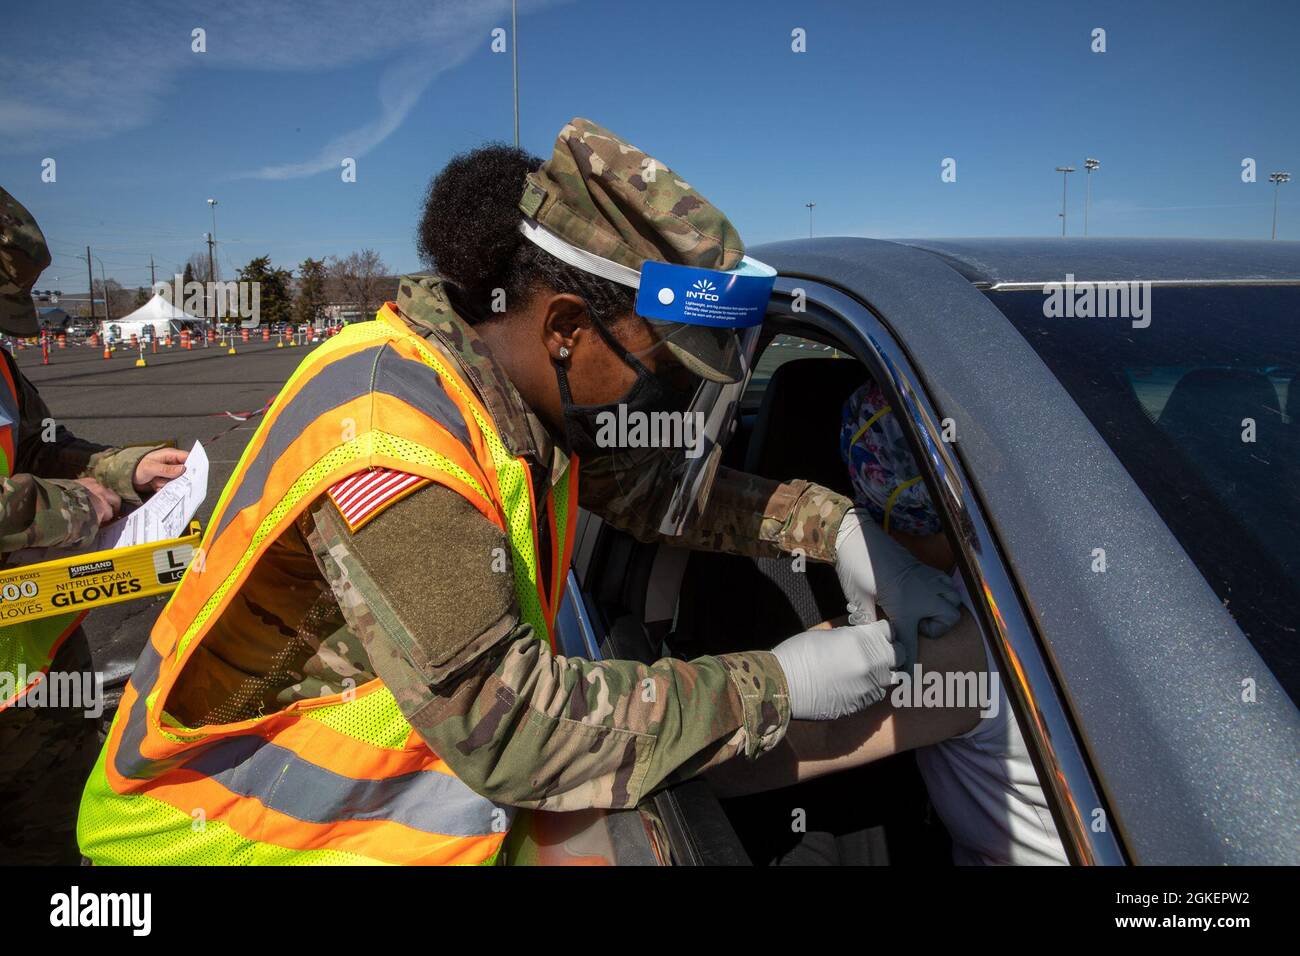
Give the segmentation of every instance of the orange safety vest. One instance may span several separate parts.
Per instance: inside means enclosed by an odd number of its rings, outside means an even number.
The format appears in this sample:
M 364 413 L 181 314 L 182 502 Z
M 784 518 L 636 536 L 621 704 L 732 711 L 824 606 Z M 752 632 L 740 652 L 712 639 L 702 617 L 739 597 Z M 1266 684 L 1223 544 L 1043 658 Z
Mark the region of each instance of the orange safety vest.
M 550 639 L 571 553 L 577 506 L 576 460 L 548 497 L 552 551 L 550 583 L 540 580 L 533 485 L 524 459 L 508 453 L 485 407 L 446 357 L 406 328 L 389 303 L 374 321 L 349 326 L 310 354 L 286 384 L 246 449 L 214 512 L 200 550 L 152 631 L 82 800 L 78 831 L 82 852 L 97 864 L 302 863 L 493 863 L 513 815 L 469 789 L 411 728 L 384 683 L 377 678 L 348 693 L 294 702 L 280 711 L 233 723 L 186 727 L 168 712 L 169 693 L 217 620 L 239 592 L 262 555 L 305 509 L 327 491 L 353 528 L 374 516 L 360 500 L 395 474 L 408 492 L 433 481 L 459 492 L 507 535 L 521 615 L 544 641 Z
M 88 612 L 75 612 L 28 621 L 9 622 L 4 616 L 4 605 L 8 598 L 0 593 L 0 672 L 8 676 L 6 692 L 0 692 L 0 712 L 16 703 L 34 687 L 48 670 L 62 645 L 75 631 Z M 17 453 L 21 413 L 19 391 L 8 360 L 0 357 L 0 446 L 0 477 L 12 475 Z

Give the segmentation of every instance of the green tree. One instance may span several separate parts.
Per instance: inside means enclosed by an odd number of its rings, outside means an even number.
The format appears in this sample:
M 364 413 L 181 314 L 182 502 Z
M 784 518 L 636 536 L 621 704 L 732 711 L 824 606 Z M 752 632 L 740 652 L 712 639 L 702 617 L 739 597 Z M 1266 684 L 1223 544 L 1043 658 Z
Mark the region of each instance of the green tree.
M 166 297 L 170 302 L 175 294 L 180 296 L 180 301 L 171 302 L 173 306 L 179 309 L 184 309 L 188 286 L 190 282 L 195 281 L 195 277 L 191 263 L 187 261 L 183 266 L 182 283 L 180 290 L 176 290 L 169 282 Z M 202 313 L 202 307 L 197 312 Z
M 293 304 L 290 290 L 292 275 L 286 270 L 272 267 L 269 256 L 262 256 L 252 260 L 238 272 L 238 281 L 258 284 L 259 293 L 258 297 L 259 307 L 258 324 L 272 324 L 290 321 Z
M 326 303 L 325 285 L 326 269 L 324 260 L 314 260 L 308 257 L 300 265 L 298 271 L 298 290 L 294 305 L 294 323 L 314 323 L 322 317 Z

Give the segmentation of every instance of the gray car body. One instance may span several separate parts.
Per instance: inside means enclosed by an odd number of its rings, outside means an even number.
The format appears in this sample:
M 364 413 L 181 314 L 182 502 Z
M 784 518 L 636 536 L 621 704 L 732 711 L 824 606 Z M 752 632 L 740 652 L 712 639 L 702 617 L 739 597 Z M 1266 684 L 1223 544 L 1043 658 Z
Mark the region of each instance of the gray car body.
M 956 453 L 1006 556 L 1130 860 L 1146 864 L 1300 863 L 1300 714 L 1170 531 L 1086 417 L 1024 339 L 979 289 L 1012 283 L 1076 280 L 1150 280 L 1160 283 L 1267 283 L 1300 281 L 1300 243 L 1139 240 L 1029 240 L 892 241 L 845 238 L 782 242 L 750 250 L 786 276 L 804 277 L 837 287 L 875 310 L 904 349 L 938 413 L 956 422 Z M 1106 548 L 1107 572 L 1090 570 L 1095 548 Z M 1257 702 L 1242 702 L 1243 680 L 1257 684 Z

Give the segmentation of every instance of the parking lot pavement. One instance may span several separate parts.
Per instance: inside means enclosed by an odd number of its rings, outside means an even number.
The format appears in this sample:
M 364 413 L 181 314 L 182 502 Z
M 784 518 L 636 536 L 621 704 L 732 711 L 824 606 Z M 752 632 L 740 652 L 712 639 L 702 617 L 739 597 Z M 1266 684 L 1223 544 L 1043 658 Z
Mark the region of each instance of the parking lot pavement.
M 275 395 L 310 348 L 303 346 L 276 348 L 274 344 L 236 342 L 234 356 L 216 344 L 184 351 L 178 347 L 145 353 L 146 367 L 136 368 L 137 352 L 118 350 L 106 361 L 100 349 L 82 345 L 50 350 L 50 365 L 43 365 L 40 348 L 19 350 L 15 358 L 24 374 L 36 385 L 55 419 L 81 438 L 112 445 L 171 441 L 188 450 L 196 439 L 203 443 L 211 463 L 207 497 L 198 516 L 205 526 L 218 497 L 261 417 L 255 416 L 241 423 L 228 416 L 260 411 Z M 165 596 L 122 603 L 92 612 L 84 623 L 97 664 L 110 688 L 133 664 L 165 602 Z

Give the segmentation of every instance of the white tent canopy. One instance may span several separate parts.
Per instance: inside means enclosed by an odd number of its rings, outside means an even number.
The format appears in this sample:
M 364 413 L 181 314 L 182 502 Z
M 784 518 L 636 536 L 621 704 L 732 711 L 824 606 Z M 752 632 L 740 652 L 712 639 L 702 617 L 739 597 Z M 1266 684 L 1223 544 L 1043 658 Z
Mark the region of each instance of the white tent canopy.
M 177 333 L 183 328 L 202 328 L 204 320 L 176 307 L 160 294 L 156 294 L 149 301 L 125 317 L 107 322 L 99 322 L 101 334 L 107 335 L 111 332 L 114 339 L 129 340 L 132 334 L 142 338 L 146 336 L 145 329 L 152 328 L 154 335 L 160 338 L 170 333 Z

